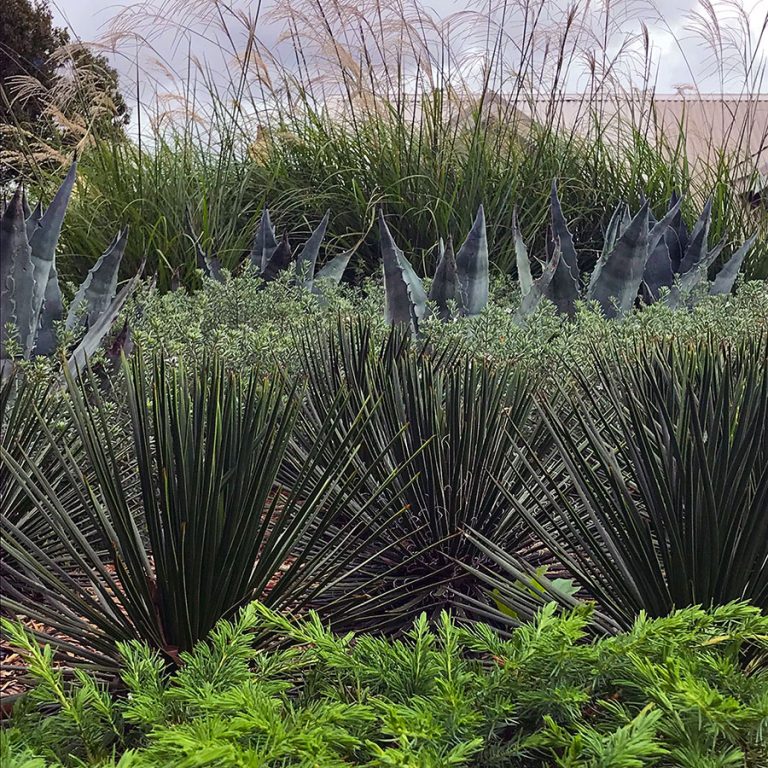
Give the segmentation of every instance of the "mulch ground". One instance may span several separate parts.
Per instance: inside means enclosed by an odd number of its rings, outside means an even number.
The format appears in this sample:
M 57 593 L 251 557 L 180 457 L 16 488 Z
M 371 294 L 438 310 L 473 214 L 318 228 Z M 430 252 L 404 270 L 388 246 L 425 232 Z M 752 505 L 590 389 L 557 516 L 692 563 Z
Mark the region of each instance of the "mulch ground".
M 30 689 L 30 682 L 27 673 L 27 667 L 24 657 L 8 643 L 7 638 L 0 636 L 0 718 L 7 718 L 16 698 Z M 63 636 L 54 629 L 42 623 L 34 621 L 25 617 L 17 617 L 30 631 L 54 637 L 60 636 L 72 644 L 74 639 Z M 294 557 L 283 564 L 267 585 L 263 594 L 267 593 L 277 584 L 289 567 Z M 107 566 L 108 570 L 114 575 L 114 567 Z

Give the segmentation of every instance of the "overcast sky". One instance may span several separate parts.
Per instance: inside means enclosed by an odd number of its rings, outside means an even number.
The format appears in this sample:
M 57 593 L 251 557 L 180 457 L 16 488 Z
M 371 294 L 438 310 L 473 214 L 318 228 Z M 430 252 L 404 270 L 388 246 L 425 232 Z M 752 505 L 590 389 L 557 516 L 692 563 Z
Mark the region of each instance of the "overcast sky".
M 637 30 L 642 20 L 648 25 L 657 69 L 657 92 L 672 93 L 679 86 L 695 81 L 701 90 L 711 92 L 720 90 L 717 78 L 709 74 L 709 52 L 686 28 L 690 23 L 690 13 L 696 9 L 698 0 L 655 0 L 655 6 L 663 20 L 656 19 L 650 14 L 630 20 Z M 67 26 L 83 41 L 99 40 L 109 29 L 110 21 L 123 8 L 131 3 L 105 4 L 104 0 L 51 0 L 57 24 Z M 755 40 L 768 17 L 768 0 L 743 0 Z M 440 16 L 446 16 L 470 5 L 472 0 L 433 0 L 424 4 Z M 126 54 L 112 59 L 122 76 L 132 82 L 136 71 Z M 169 60 L 173 59 L 172 43 L 169 39 L 157 41 L 158 55 Z M 212 49 L 198 38 L 195 44 L 195 53 L 201 58 L 206 59 Z M 721 18 L 725 19 L 729 14 L 728 3 L 735 0 L 712 0 L 714 6 L 720 9 Z M 257 4 L 241 0 L 237 6 L 255 12 Z M 762 53 L 768 57 L 768 32 L 759 44 Z M 602 0 L 616 6 L 618 0 Z M 165 0 L 157 0 L 156 5 L 161 5 Z

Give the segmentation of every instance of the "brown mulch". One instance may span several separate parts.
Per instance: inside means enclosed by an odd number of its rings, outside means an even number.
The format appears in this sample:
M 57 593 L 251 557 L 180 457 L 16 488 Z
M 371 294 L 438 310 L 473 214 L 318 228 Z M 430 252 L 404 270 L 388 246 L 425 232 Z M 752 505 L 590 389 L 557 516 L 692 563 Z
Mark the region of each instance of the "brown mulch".
M 5 637 L 0 635 L 0 719 L 4 719 L 9 716 L 15 699 L 29 690 L 31 686 L 27 674 L 27 665 L 22 654 L 13 648 Z M 31 631 L 55 637 L 59 636 L 73 643 L 73 638 L 66 637 L 49 626 L 22 616 L 15 617 Z M 280 568 L 267 585 L 264 591 L 265 596 L 277 584 L 295 559 L 291 557 Z M 114 575 L 114 567 L 108 564 L 107 569 Z
M 5 719 L 9 716 L 16 698 L 29 690 L 29 683 L 26 677 L 27 667 L 24 657 L 12 647 L 4 636 L 0 636 L 0 720 Z M 17 616 L 27 628 L 33 631 L 44 632 L 52 632 L 45 625 Z
M 15 698 L 29 690 L 29 684 L 27 676 L 27 664 L 23 655 L 11 645 L 6 637 L 0 635 L 0 699 L 3 705 L 0 709 L 2 716 L 6 716 L 6 701 Z M 29 631 L 49 635 L 55 637 L 59 636 L 71 642 L 71 638 L 66 638 L 54 629 L 40 622 L 35 621 L 23 616 L 15 616 L 14 619 L 21 622 Z

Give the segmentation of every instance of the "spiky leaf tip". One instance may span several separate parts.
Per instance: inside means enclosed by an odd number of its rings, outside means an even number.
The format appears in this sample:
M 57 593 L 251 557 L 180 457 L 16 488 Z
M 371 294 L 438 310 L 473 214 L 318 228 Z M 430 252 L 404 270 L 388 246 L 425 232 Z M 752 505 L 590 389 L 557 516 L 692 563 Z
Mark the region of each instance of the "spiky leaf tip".
M 758 235 L 754 234 L 738 249 L 734 252 L 726 264 L 721 268 L 712 284 L 710 288 L 710 295 L 718 295 L 727 294 L 731 292 L 744 259 L 755 243 Z
M 422 283 L 403 253 L 397 246 L 388 227 L 382 211 L 379 210 L 379 226 L 385 290 L 385 320 L 390 324 L 408 324 L 414 333 L 418 333 L 420 321 L 425 317 L 427 297 Z
M 598 303 L 604 315 L 609 318 L 625 315 L 631 309 L 637 296 L 648 256 L 649 205 L 647 201 L 624 230 L 611 251 L 600 258 L 592 274 L 586 298 Z
M 320 223 L 313 231 L 297 256 L 296 261 L 296 271 L 297 281 L 307 289 L 311 291 L 314 278 L 315 268 L 321 245 L 325 235 L 330 216 L 330 209 L 328 209 Z
M 469 316 L 477 315 L 487 306 L 489 291 L 489 261 L 486 225 L 484 209 L 480 204 L 471 229 L 456 256 L 456 264 L 459 306 L 462 315 Z
M 706 258 L 708 251 L 708 239 L 711 222 L 713 200 L 710 196 L 692 231 L 686 248 L 681 257 L 679 272 L 682 276 L 696 267 Z
M 252 265 L 261 272 L 264 272 L 278 245 L 274 229 L 272 225 L 269 213 L 269 209 L 265 206 L 253 241 L 249 258 Z
M 450 302 L 458 300 L 457 268 L 452 239 L 449 235 L 447 243 L 440 242 L 440 257 L 430 289 L 429 300 L 435 302 L 439 317 L 444 321 L 450 319 Z
M 561 252 L 561 256 L 558 270 L 559 272 L 562 266 L 567 267 L 571 278 L 578 288 L 580 280 L 577 255 L 572 235 L 567 225 L 558 194 L 557 180 L 553 179 L 552 183 L 550 201 L 550 213 L 552 237 L 552 243 L 558 243 Z
M 528 294 L 533 286 L 533 280 L 530 267 L 530 260 L 528 254 L 527 248 L 523 239 L 518 220 L 517 208 L 515 206 L 512 213 L 512 231 L 518 278 L 521 294 L 524 297 Z

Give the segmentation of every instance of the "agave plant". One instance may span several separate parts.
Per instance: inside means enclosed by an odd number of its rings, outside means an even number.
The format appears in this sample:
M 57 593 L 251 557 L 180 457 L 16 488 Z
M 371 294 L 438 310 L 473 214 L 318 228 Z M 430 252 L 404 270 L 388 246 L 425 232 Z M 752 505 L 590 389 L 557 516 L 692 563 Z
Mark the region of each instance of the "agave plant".
M 606 318 L 620 317 L 631 310 L 640 295 L 647 304 L 660 299 L 662 287 L 667 289 L 666 303 L 675 308 L 690 298 L 692 293 L 707 277 L 707 271 L 725 248 L 725 239 L 710 250 L 707 240 L 711 216 L 711 200 L 706 206 L 689 236 L 680 211 L 681 199 L 673 195 L 664 218 L 657 221 L 652 215 L 647 200 L 636 215 L 631 216 L 626 205 L 620 204 L 612 216 L 606 232 L 603 249 L 589 280 L 584 299 L 596 302 Z M 581 293 L 577 251 L 562 210 L 557 191 L 557 184 L 553 182 L 551 196 L 550 248 L 539 278 L 534 281 L 531 276 L 531 263 L 517 223 L 513 222 L 513 237 L 522 298 L 518 316 L 523 321 L 535 309 L 543 298 L 550 299 L 560 313 L 573 316 Z M 742 263 L 755 241 L 754 235 L 734 252 L 710 287 L 710 294 L 730 293 Z
M 586 290 L 582 293 L 576 246 L 562 210 L 555 181 L 552 182 L 548 251 L 537 279 L 533 278 L 531 261 L 515 215 L 512 228 L 521 299 L 516 318 L 523 324 L 544 298 L 551 301 L 559 313 L 574 316 L 579 298 L 596 302 L 607 318 L 621 317 L 631 310 L 640 295 L 646 304 L 659 300 L 662 288 L 667 288 L 666 303 L 672 307 L 691 302 L 694 291 L 707 277 L 707 270 L 725 248 L 725 239 L 710 250 L 707 243 L 711 212 L 710 201 L 689 235 L 680 211 L 681 199 L 674 195 L 662 220 L 654 219 L 647 200 L 634 217 L 625 204 L 619 205 L 611 218 L 606 232 L 603 250 L 591 275 Z M 462 316 L 476 315 L 486 306 L 488 298 L 488 248 L 484 213 L 481 205 L 466 241 L 455 256 L 451 239 L 438 244 L 439 259 L 428 297 L 419 276 L 395 243 L 384 218 L 380 213 L 380 233 L 385 289 L 385 317 L 389 323 L 407 323 L 416 333 L 428 310 L 427 300 L 434 302 L 437 314 L 443 321 L 451 318 L 453 304 Z M 742 262 L 756 240 L 754 235 L 733 253 L 710 287 L 711 295 L 731 292 Z
M 253 270 L 266 282 L 271 282 L 293 265 L 296 283 L 321 298 L 324 284 L 338 285 L 356 249 L 357 245 L 328 261 L 323 268 L 316 272 L 316 265 L 331 214 L 329 210 L 303 246 L 294 254 L 286 233 L 278 243 L 268 208 L 264 208 L 247 259 Z M 214 255 L 206 253 L 201 246 L 199 238 L 193 238 L 196 251 L 197 266 L 205 277 L 221 282 L 226 281 L 220 260 Z M 191 219 L 188 213 L 188 228 L 192 230 Z
M 12 367 L 12 358 L 17 354 L 24 359 L 42 355 L 52 355 L 57 348 L 56 325 L 63 320 L 66 330 L 77 331 L 84 325 L 85 332 L 69 355 L 68 364 L 72 370 L 82 367 L 87 357 L 96 351 L 115 321 L 125 301 L 137 282 L 138 275 L 117 293 L 118 270 L 125 248 L 128 230 L 119 232 L 108 248 L 91 269 L 75 295 L 65 319 L 62 296 L 55 263 L 57 243 L 76 176 L 76 160 L 71 166 L 62 184 L 46 210 L 39 203 L 33 212 L 29 210 L 23 189 L 20 185 L 3 211 L 0 226 L 0 249 L 3 255 L 0 277 L 0 295 L 3 323 L 0 333 L 0 359 L 4 376 Z
M 352 394 L 346 418 L 350 424 L 367 402 L 379 404 L 375 415 L 366 425 L 358 459 L 364 463 L 385 460 L 388 466 L 401 468 L 393 482 L 406 511 L 392 519 L 371 542 L 374 552 L 390 546 L 385 555 L 371 556 L 356 574 L 356 587 L 350 592 L 355 628 L 399 629 L 413 614 L 469 604 L 465 597 L 475 598 L 482 611 L 480 582 L 464 565 L 477 565 L 478 551 L 461 534 L 471 526 L 520 554 L 532 555 L 535 544 L 520 515 L 511 508 L 493 478 L 503 476 L 516 486 L 510 458 L 519 442 L 514 426 L 524 430 L 532 402 L 532 384 L 522 370 L 495 369 L 452 348 L 412 347 L 408 325 L 395 327 L 380 348 L 372 340 L 370 326 L 363 323 L 347 327 L 341 323 L 333 334 L 310 333 L 303 340 L 303 361 L 309 384 L 307 407 L 322 413 L 338 388 L 347 386 Z M 371 529 L 382 521 L 371 519 Z
M 338 255 L 326 263 L 322 269 L 316 272 L 316 264 L 327 228 L 331 211 L 327 211 L 321 221 L 301 248 L 294 255 L 286 233 L 278 243 L 270 217 L 268 208 L 264 208 L 248 258 L 251 265 L 266 282 L 272 281 L 294 263 L 296 279 L 299 285 L 317 295 L 321 295 L 324 281 L 330 281 L 335 285 L 339 283 L 356 249 L 355 247 Z
M 706 282 L 708 270 L 724 249 L 726 242 L 725 238 L 711 248 L 707 245 L 711 219 L 712 203 L 710 198 L 690 234 L 679 210 L 667 227 L 664 237 L 650 254 L 644 271 L 642 289 L 647 302 L 657 299 L 662 288 L 670 289 L 666 301 L 670 306 L 675 307 L 690 299 L 692 292 L 701 284 Z M 755 243 L 756 233 L 737 248 L 709 286 L 709 295 L 727 294 L 731 292 L 744 259 Z M 669 210 L 674 210 L 678 203 L 674 194 L 670 201 Z
M 640 297 L 647 304 L 658 300 L 666 288 L 666 303 L 673 307 L 692 302 L 695 288 L 706 279 L 708 269 L 724 250 L 726 240 L 710 249 L 707 242 L 712 208 L 710 201 L 689 235 L 681 214 L 681 198 L 674 195 L 662 220 L 655 220 L 647 200 L 633 217 L 623 202 L 614 211 L 606 231 L 602 252 L 583 292 L 576 246 L 560 204 L 556 181 L 552 182 L 548 247 L 537 278 L 533 278 L 532 264 L 514 213 L 512 231 L 521 295 L 517 318 L 523 324 L 544 298 L 552 302 L 559 313 L 574 316 L 579 298 L 595 302 L 607 318 L 620 317 L 630 311 Z M 489 252 L 484 211 L 481 204 L 467 238 L 456 253 L 451 238 L 437 246 L 439 256 L 429 293 L 402 250 L 397 245 L 381 210 L 379 214 L 379 234 L 385 289 L 384 317 L 389 324 L 407 324 L 415 334 L 432 309 L 443 322 L 452 319 L 455 307 L 460 317 L 474 317 L 486 307 L 489 294 Z M 294 264 L 297 283 L 320 296 L 323 278 L 338 284 L 355 248 L 336 257 L 315 275 L 315 267 L 330 216 L 328 211 L 302 248 L 294 253 L 285 234 L 278 242 L 268 209 L 264 208 L 248 259 L 259 275 L 268 283 Z M 756 240 L 754 235 L 733 253 L 710 287 L 711 295 L 731 292 L 741 264 Z M 219 259 L 206 255 L 197 244 L 198 266 L 204 274 L 217 280 L 224 280 Z
M 405 256 L 395 243 L 382 212 L 379 216 L 379 225 L 385 289 L 385 318 L 390 324 L 407 323 L 416 334 L 427 313 L 427 299 L 434 301 L 440 319 L 449 319 L 454 302 L 462 316 L 473 316 L 478 314 L 487 306 L 489 291 L 489 267 L 488 248 L 484 208 L 480 205 L 471 229 L 458 252 L 454 254 L 452 239 L 448 240 L 447 245 L 439 244 L 439 259 L 429 296 L 425 292 L 422 282 Z
M 765 335 L 736 349 L 725 349 L 712 340 L 693 348 L 668 346 L 646 351 L 640 363 L 630 366 L 597 360 L 602 394 L 577 370 L 578 390 L 540 405 L 541 422 L 557 448 L 557 457 L 544 462 L 529 442 L 524 464 L 529 492 L 523 498 L 502 479 L 497 480 L 507 499 L 583 589 L 583 595 L 596 600 L 601 626 L 615 629 L 630 626 L 640 610 L 657 617 L 687 605 L 721 605 L 733 600 L 748 599 L 761 608 L 768 607 L 768 339 Z M 487 580 L 514 607 L 522 593 L 522 607 L 530 607 L 531 593 L 518 587 L 531 580 L 533 572 L 514 552 L 506 552 L 481 531 L 471 537 L 483 552 L 497 563 L 496 576 Z M 539 595 L 558 599 L 558 589 L 538 578 Z
M 115 642 L 137 637 L 173 660 L 209 632 L 217 620 L 256 598 L 294 611 L 311 604 L 321 594 L 328 603 L 335 590 L 346 596 L 342 581 L 360 548 L 377 530 L 359 525 L 361 518 L 386 520 L 399 509 L 388 489 L 394 476 L 388 466 L 381 483 L 371 482 L 379 464 L 370 461 L 362 471 L 352 460 L 359 449 L 361 431 L 377 411 L 373 404 L 346 426 L 348 393 L 338 391 L 320 419 L 302 411 L 304 436 L 311 430 L 311 440 L 293 438 L 303 399 L 298 388 L 255 376 L 245 379 L 226 375 L 214 361 L 192 374 L 170 370 L 160 361 L 151 372 L 138 360 L 125 364 L 127 431 L 110 429 L 111 404 L 104 401 L 88 375 L 76 379 L 66 372 L 68 413 L 83 451 L 81 459 L 40 416 L 35 427 L 46 437 L 48 454 L 56 462 L 51 483 L 47 465 L 1 446 L 0 457 L 7 470 L 34 502 L 40 524 L 56 547 L 43 546 L 4 512 L 0 518 L 4 571 L 11 577 L 4 598 L 4 608 L 35 619 L 53 630 L 52 643 L 105 671 L 116 666 Z M 277 479 L 287 456 L 295 470 L 290 485 Z M 130 477 L 122 472 L 120 454 L 129 445 Z M 92 468 L 93 478 L 83 483 L 84 468 Z

